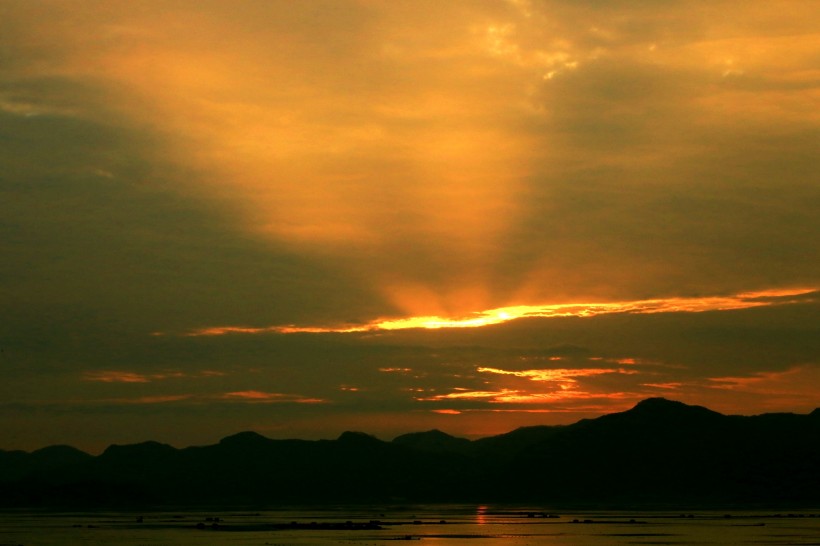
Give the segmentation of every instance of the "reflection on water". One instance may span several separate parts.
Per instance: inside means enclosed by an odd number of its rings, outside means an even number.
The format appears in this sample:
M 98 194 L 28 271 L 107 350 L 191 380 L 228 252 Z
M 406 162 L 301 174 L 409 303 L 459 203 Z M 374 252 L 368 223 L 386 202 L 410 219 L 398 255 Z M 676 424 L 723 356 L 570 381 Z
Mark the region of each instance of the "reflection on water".
M 488 518 L 487 513 L 489 508 L 485 505 L 481 505 L 476 508 L 476 524 L 481 525 L 487 524 L 490 520 Z
M 462 544 L 467 540 L 476 546 L 565 546 L 627 544 L 659 545 L 710 544 L 799 545 L 820 544 L 820 510 L 788 513 L 766 512 L 695 512 L 687 513 L 637 512 L 576 512 L 558 513 L 534 507 L 450 506 L 425 506 L 421 507 L 340 507 L 298 510 L 268 510 L 256 512 L 221 512 L 85 513 L 0 513 L 0 546 L 50 546 L 109 545 L 142 546 L 264 545 L 273 546 L 348 544 L 353 545 L 381 545 L 386 541 L 417 541 L 446 546 Z

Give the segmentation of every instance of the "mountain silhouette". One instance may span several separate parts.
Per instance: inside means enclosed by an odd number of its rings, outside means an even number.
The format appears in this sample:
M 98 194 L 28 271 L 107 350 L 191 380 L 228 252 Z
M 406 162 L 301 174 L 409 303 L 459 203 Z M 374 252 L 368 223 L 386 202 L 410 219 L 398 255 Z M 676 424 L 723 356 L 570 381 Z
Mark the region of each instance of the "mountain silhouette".
M 720 413 L 713 411 L 701 406 L 689 405 L 678 401 L 674 401 L 659 397 L 646 399 L 640 402 L 633 408 L 624 412 L 603 416 L 604 420 L 616 418 L 634 418 L 661 419 L 665 420 L 676 419 L 713 419 L 723 417 Z
M 460 453 L 465 454 L 471 452 L 472 443 L 469 439 L 455 437 L 436 429 L 423 432 L 411 433 L 399 436 L 393 439 L 393 443 L 411 448 L 420 451 L 439 453 Z
M 0 450 L 0 483 L 16 480 L 28 475 L 46 472 L 53 468 L 62 468 L 92 460 L 92 456 L 73 447 L 62 445 L 56 445 L 43 448 L 30 453 L 19 451 L 6 451 Z
M 273 440 L 251 431 L 231 435 L 212 445 L 180 449 L 156 442 L 111 446 L 95 457 L 67 446 L 53 446 L 30 453 L 0 450 L 0 507 L 18 507 L 247 506 L 302 505 L 325 503 L 445 502 L 513 502 L 596 507 L 805 506 L 820 504 L 820 410 L 807 415 L 782 413 L 753 416 L 726 416 L 708 409 L 659 398 L 644 400 L 629 410 L 580 421 L 572 425 L 523 427 L 501 435 L 473 440 L 455 437 L 438 430 L 405 434 L 387 442 L 362 432 L 344 432 L 335 440 Z
M 271 440 L 253 431 L 245 431 L 223 438 L 219 443 L 220 445 L 243 449 L 264 446 L 270 443 Z

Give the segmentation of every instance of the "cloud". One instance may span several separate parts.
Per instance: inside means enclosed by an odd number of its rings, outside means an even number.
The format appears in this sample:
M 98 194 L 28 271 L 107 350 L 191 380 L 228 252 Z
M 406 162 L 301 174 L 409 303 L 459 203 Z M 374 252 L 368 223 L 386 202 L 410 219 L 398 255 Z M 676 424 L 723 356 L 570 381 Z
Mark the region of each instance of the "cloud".
M 271 326 L 263 327 L 229 326 L 208 327 L 184 334 L 190 336 L 215 336 L 229 334 L 351 333 L 384 330 L 462 328 L 475 328 L 489 326 L 523 318 L 586 317 L 614 313 L 636 313 L 640 314 L 719 311 L 750 308 L 771 305 L 785 305 L 813 301 L 819 292 L 814 288 L 799 288 L 795 289 L 778 289 L 732 295 L 691 298 L 669 298 L 627 302 L 575 303 L 536 305 L 521 305 L 483 311 L 477 311 L 466 317 L 456 318 L 433 316 L 410 317 L 394 319 L 376 319 L 366 324 L 333 326 Z
M 732 391 L 739 393 L 764 396 L 768 399 L 767 406 L 776 406 L 789 399 L 794 403 L 798 403 L 811 410 L 816 402 L 817 388 L 817 379 L 820 374 L 820 364 L 813 363 L 795 366 L 780 371 L 757 372 L 749 375 L 729 377 L 716 377 L 708 378 L 707 386 L 711 388 Z
M 113 405 L 142 405 L 165 404 L 179 402 L 191 399 L 193 397 L 188 394 L 178 394 L 176 395 L 167 395 L 147 396 L 131 398 L 113 398 L 90 401 L 91 404 L 108 406 Z
M 483 386 L 497 386 L 498 390 L 476 390 L 464 387 L 456 387 L 451 392 L 429 396 L 420 396 L 416 399 L 423 402 L 450 402 L 457 401 L 471 403 L 458 409 L 491 410 L 491 405 L 503 404 L 518 405 L 525 405 L 524 410 L 531 411 L 553 409 L 558 404 L 565 406 L 581 403 L 585 405 L 591 400 L 634 399 L 640 396 L 637 392 L 629 392 L 630 388 L 634 388 L 634 380 L 631 385 L 622 382 L 620 389 L 613 390 L 610 383 L 608 391 L 586 380 L 592 377 L 611 374 L 622 375 L 636 375 L 642 372 L 620 368 L 555 368 L 510 370 L 488 367 L 479 367 L 475 370 L 480 374 L 489 374 L 502 376 L 501 380 L 490 379 L 477 382 Z
M 106 370 L 95 370 L 83 372 L 83 381 L 110 383 L 146 383 L 171 379 L 188 379 L 198 377 L 206 378 L 219 377 L 226 375 L 225 371 L 207 370 L 200 372 L 191 374 L 178 371 L 169 371 L 147 374 L 128 371 Z
M 258 391 L 254 390 L 229 392 L 222 395 L 222 399 L 241 401 L 253 403 L 326 403 L 326 400 L 314 398 L 308 398 L 298 395 Z
M 146 162 L 176 170 L 161 188 L 171 195 L 211 207 L 236 232 L 312 260 L 332 262 L 341 283 L 356 279 L 375 288 L 381 305 L 405 315 L 455 315 L 512 305 L 580 298 L 635 299 L 670 294 L 715 293 L 812 284 L 794 241 L 817 226 L 807 205 L 818 196 L 805 177 L 814 167 L 808 136 L 816 128 L 811 96 L 816 83 L 810 64 L 816 40 L 807 3 L 794 5 L 807 19 L 781 16 L 759 2 L 729 20 L 716 8 L 567 5 L 562 3 L 438 5 L 422 9 L 407 3 L 318 5 L 295 10 L 288 3 L 243 1 L 239 4 L 174 2 L 161 11 L 122 4 L 107 6 L 77 2 L 9 6 L 4 44 L 18 61 L 7 68 L 6 111 L 17 117 L 38 113 L 142 136 Z M 89 165 L 94 172 L 121 173 L 111 165 Z M 754 217 L 775 215 L 764 230 Z
M 581 369 L 563 369 L 559 368 L 547 369 L 523 370 L 505 370 L 479 367 L 477 371 L 481 373 L 491 373 L 505 375 L 511 375 L 528 379 L 539 382 L 547 382 L 559 384 L 572 384 L 577 382 L 577 378 L 580 378 L 604 374 L 633 374 L 638 372 L 622 369 L 591 368 Z
M 98 372 L 85 372 L 83 379 L 87 381 L 95 381 L 113 383 L 113 382 L 130 383 L 146 383 L 152 380 L 147 377 L 147 376 L 133 372 L 115 371 L 102 371 Z
M 71 443 L 70 431 L 86 438 L 167 431 L 177 418 L 191 437 L 255 426 L 290 434 L 335 437 L 345 425 L 389 433 L 448 425 L 467 434 L 503 432 L 515 425 L 565 421 L 623 407 L 643 396 L 674 392 L 687 401 L 738 410 L 805 408 L 814 391 L 786 385 L 818 363 L 818 214 L 817 10 L 814 2 L 795 0 L 786 10 L 769 2 L 691 2 L 495 1 L 455 2 L 266 1 L 174 0 L 163 3 L 34 0 L 3 2 L 0 20 L 0 256 L 0 396 L 16 413 L 0 424 L 5 437 L 36 444 L 33 431 L 55 431 L 49 438 Z M 564 393 L 521 373 L 550 370 L 622 369 L 635 372 L 563 377 Z M 304 399 L 327 404 L 281 403 L 273 416 L 261 402 Z M 166 400 L 170 403 L 97 404 L 102 400 Z M 445 398 L 463 391 L 487 396 Z

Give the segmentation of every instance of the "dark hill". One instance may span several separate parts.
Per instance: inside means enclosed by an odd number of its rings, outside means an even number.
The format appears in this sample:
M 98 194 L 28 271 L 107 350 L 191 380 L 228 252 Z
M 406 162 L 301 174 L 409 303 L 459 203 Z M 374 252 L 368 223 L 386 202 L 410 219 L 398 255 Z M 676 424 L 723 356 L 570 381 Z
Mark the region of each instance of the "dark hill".
M 648 399 L 629 410 L 559 427 L 525 427 L 497 436 L 471 441 L 436 430 L 403 435 L 388 443 L 361 432 L 343 432 L 336 441 L 274 440 L 250 431 L 230 436 L 214 445 L 179 449 L 155 442 L 110 447 L 95 457 L 66 446 L 54 446 L 31 453 L 0 451 L 0 505 L 7 507 L 97 507 L 177 505 L 261 506 L 332 503 L 435 502 L 520 502 L 546 504 L 581 504 L 598 507 L 731 506 L 759 507 L 820 505 L 820 415 L 768 414 L 750 417 L 726 416 L 705 408 L 662 399 Z
M 437 453 L 449 453 L 466 454 L 471 452 L 471 441 L 467 439 L 454 437 L 439 430 L 435 429 L 424 432 L 411 433 L 399 436 L 393 439 L 394 444 L 405 446 L 416 450 Z
M 341 434 L 337 440 L 338 443 L 349 446 L 370 447 L 377 446 L 383 442 L 375 437 L 366 433 L 354 431 L 346 431 Z
M 723 415 L 701 406 L 689 405 L 678 401 L 674 401 L 663 398 L 649 398 L 640 402 L 633 408 L 624 412 L 600 417 L 605 421 L 620 418 L 672 421 L 720 419 Z
M 172 446 L 152 441 L 148 441 L 142 443 L 126 445 L 111 445 L 100 455 L 100 459 L 108 461 L 126 461 L 136 459 L 160 459 L 173 453 L 176 451 Z
M 535 446 L 546 443 L 556 436 L 564 427 L 560 426 L 531 426 L 527 427 L 521 427 L 505 434 L 474 440 L 474 450 L 478 455 L 498 461 L 507 461 L 515 458 L 523 452 Z
M 223 446 L 229 446 L 233 448 L 239 448 L 243 449 L 248 448 L 253 448 L 268 445 L 271 440 L 253 431 L 245 431 L 224 438 L 218 443 Z
M 39 449 L 31 453 L 31 459 L 43 467 L 52 467 L 76 464 L 87 461 L 93 457 L 82 451 L 70 446 L 62 445 L 56 445 Z
M 648 399 L 627 411 L 580 422 L 566 427 L 549 440 L 533 446 L 516 458 L 514 468 L 546 468 L 563 469 L 549 476 L 542 472 L 522 472 L 519 479 L 529 478 L 533 487 L 548 488 L 556 497 L 581 503 L 593 498 L 613 504 L 642 503 L 655 505 L 679 502 L 686 504 L 775 504 L 806 503 L 819 495 L 812 490 L 820 485 L 820 425 L 808 415 L 725 416 L 705 408 L 662 399 Z M 537 494 L 525 495 L 537 499 Z
M 30 453 L 22 451 L 0 451 L 0 483 L 22 479 L 33 474 L 37 474 L 56 469 L 66 468 L 84 463 L 93 459 L 91 455 L 69 446 L 58 445 L 43 448 Z

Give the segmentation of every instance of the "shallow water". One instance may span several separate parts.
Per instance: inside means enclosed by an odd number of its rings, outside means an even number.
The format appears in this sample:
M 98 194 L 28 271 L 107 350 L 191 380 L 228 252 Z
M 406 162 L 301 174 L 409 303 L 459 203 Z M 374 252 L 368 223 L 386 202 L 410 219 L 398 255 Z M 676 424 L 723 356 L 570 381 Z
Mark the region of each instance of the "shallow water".
M 139 513 L 123 512 L 47 513 L 0 513 L 0 546 L 78 546 L 82 545 L 167 546 L 221 545 L 232 546 L 303 546 L 336 544 L 381 546 L 387 541 L 416 541 L 443 546 L 466 544 L 478 546 L 568 546 L 621 544 L 664 545 L 680 544 L 820 545 L 820 510 L 788 513 L 766 512 L 616 512 L 567 512 L 551 514 L 541 508 L 525 507 L 428 506 L 424 507 L 333 508 L 297 510 L 270 510 L 252 513 L 187 511 Z

